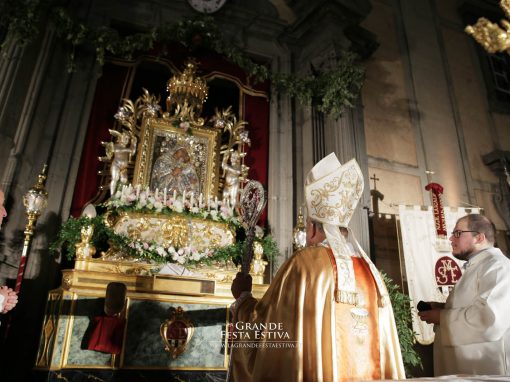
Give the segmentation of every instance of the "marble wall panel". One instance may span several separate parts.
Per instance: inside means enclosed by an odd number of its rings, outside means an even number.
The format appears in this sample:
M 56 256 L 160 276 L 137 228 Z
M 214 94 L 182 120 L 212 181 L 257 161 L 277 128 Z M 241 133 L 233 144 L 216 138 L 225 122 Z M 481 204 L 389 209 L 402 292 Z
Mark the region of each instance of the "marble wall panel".
M 225 305 L 198 304 L 142 300 L 132 300 L 129 306 L 128 320 L 123 367 L 172 368 L 223 368 L 225 363 L 225 350 L 223 346 L 222 333 L 225 329 L 227 314 Z M 160 327 L 163 322 L 170 317 L 170 312 L 179 306 L 183 308 L 186 317 L 192 321 L 195 326 L 193 335 L 186 351 L 175 359 L 172 359 L 164 349 L 164 343 L 160 335 Z

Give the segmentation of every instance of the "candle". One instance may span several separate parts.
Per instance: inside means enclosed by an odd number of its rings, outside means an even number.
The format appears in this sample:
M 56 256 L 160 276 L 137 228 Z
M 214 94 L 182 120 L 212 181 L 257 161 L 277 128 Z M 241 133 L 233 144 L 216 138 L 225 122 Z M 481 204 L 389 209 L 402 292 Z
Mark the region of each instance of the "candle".
M 215 208 L 217 212 L 218 210 L 218 199 L 216 195 L 215 197 Z
M 203 194 L 201 193 L 200 192 L 199 199 L 199 208 L 202 208 L 203 206 L 202 202 L 203 198 Z
M 208 199 L 208 204 L 207 202 L 208 206 L 208 211 L 210 211 L 211 203 L 211 197 L 209 194 Z
M 173 194 L 173 198 L 175 202 L 176 196 L 176 190 L 174 188 Z
M 139 183 L 136 187 L 136 197 L 138 200 L 140 193 L 140 185 Z
M 165 187 L 163 191 L 163 195 L 164 195 L 163 199 L 163 203 L 166 204 L 167 198 L 167 188 Z
M 160 189 L 156 188 L 155 193 L 155 199 L 157 199 L 159 194 L 159 190 Z
M 182 196 L 182 201 L 184 207 L 186 196 L 186 190 L 184 190 Z
M 190 208 L 193 208 L 194 200 L 194 192 L 191 192 L 190 199 Z

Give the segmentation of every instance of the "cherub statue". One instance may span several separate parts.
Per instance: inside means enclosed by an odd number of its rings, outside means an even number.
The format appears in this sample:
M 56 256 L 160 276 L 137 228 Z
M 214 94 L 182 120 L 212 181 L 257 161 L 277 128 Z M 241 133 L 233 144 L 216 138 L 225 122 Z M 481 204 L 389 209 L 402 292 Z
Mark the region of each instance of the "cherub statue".
M 239 189 L 240 178 L 242 171 L 242 166 L 240 162 L 240 155 L 238 151 L 233 151 L 230 155 L 230 164 L 228 164 L 227 160 L 223 161 L 222 166 L 224 173 L 225 180 L 224 184 L 223 193 L 223 201 L 225 202 L 229 200 L 233 209 L 237 203 L 237 197 Z
M 76 244 L 76 255 L 77 259 L 83 259 L 92 258 L 96 252 L 96 248 L 92 244 L 92 239 L 94 231 L 94 227 L 91 225 L 82 227 L 81 232 L 81 242 Z
M 128 184 L 128 166 L 131 161 L 132 156 L 136 154 L 137 139 L 135 135 L 127 131 L 118 132 L 117 130 L 109 129 L 109 131 L 112 136 L 117 138 L 115 143 L 113 142 L 101 142 L 105 148 L 106 156 L 99 159 L 102 160 L 111 160 L 111 164 L 110 171 L 111 175 L 110 192 L 112 196 L 116 193 L 117 185 L 119 181 L 124 184 Z

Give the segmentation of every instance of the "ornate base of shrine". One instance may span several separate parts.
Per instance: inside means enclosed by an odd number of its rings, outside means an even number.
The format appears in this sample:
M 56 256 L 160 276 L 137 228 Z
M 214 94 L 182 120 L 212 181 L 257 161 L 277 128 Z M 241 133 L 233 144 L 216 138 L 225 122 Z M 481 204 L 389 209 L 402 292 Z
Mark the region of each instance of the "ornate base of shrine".
M 83 382 L 97 381 L 120 382 L 136 382 L 140 381 L 161 382 L 175 381 L 190 382 L 202 382 L 206 381 L 215 382 L 225 382 L 228 374 L 224 371 L 184 371 L 138 370 L 109 370 L 87 369 L 66 369 L 68 370 L 50 371 L 36 371 L 34 381 L 41 382 L 60 382 L 64 381 Z
M 136 375 L 147 372 L 155 373 L 153 378 L 117 379 L 122 381 L 135 380 L 158 380 L 156 374 L 166 378 L 174 374 L 183 381 L 206 380 L 205 373 L 224 380 L 228 362 L 225 331 L 229 320 L 229 306 L 233 301 L 230 290 L 230 282 L 221 282 L 204 278 L 161 275 L 147 275 L 132 273 L 113 273 L 74 269 L 63 271 L 63 281 L 61 287 L 49 293 L 42 333 L 35 367 L 49 378 L 57 380 L 60 376 L 103 372 L 111 376 L 115 374 Z M 89 349 L 99 318 L 106 317 L 104 308 L 107 285 L 112 282 L 123 283 L 127 288 L 125 304 L 117 318 L 122 320 L 121 333 L 113 340 L 107 331 L 100 334 L 101 340 L 106 342 L 106 348 L 115 341 L 120 349 L 117 354 Z M 267 285 L 254 285 L 253 295 L 260 297 L 267 290 Z

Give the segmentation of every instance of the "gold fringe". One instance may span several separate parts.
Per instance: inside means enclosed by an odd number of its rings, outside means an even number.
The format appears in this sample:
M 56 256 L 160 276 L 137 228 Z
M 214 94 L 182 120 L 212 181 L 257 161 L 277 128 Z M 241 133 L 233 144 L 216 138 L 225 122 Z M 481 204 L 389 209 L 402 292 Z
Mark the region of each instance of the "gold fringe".
M 343 303 L 351 305 L 357 305 L 358 303 L 358 297 L 356 292 L 345 291 L 337 289 L 335 289 L 335 301 L 338 303 Z

